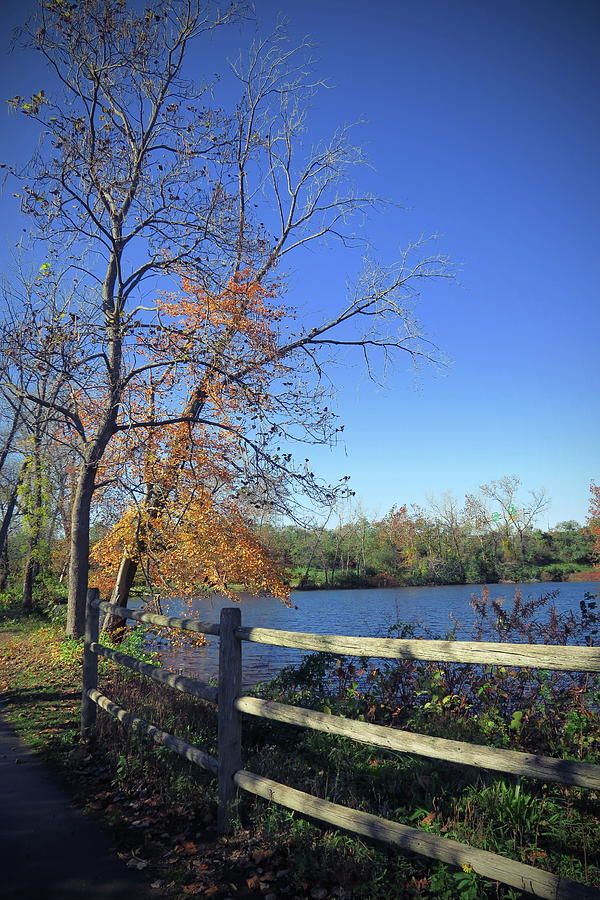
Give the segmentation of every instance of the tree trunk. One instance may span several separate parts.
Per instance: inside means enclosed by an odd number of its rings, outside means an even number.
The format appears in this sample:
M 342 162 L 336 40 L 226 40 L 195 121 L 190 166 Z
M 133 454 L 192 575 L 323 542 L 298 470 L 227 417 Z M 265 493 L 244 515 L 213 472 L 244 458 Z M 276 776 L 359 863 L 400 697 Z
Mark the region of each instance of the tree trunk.
M 36 580 L 41 570 L 42 548 L 41 549 L 43 518 L 44 512 L 43 507 L 42 472 L 40 438 L 39 431 L 36 427 L 33 438 L 34 449 L 32 458 L 27 470 L 27 476 L 29 483 L 29 499 L 26 507 L 29 535 L 28 559 L 25 566 L 23 586 L 22 605 L 23 611 L 30 612 L 33 608 L 33 591 Z
M 69 591 L 67 617 L 67 634 L 78 639 L 83 636 L 85 628 L 85 613 L 88 582 L 89 552 L 89 526 L 91 502 L 95 483 L 96 468 L 85 463 L 80 473 L 76 488 L 72 511 L 69 571 Z
M 68 586 L 68 576 L 70 561 L 70 551 L 71 525 L 73 506 L 73 499 L 75 495 L 76 485 L 76 480 L 73 473 L 71 473 L 68 480 L 68 487 L 66 483 L 64 494 L 59 504 L 60 516 L 61 522 L 65 537 L 65 545 L 67 549 L 66 558 L 61 570 L 59 581 L 60 584 L 66 583 Z
M 116 603 L 122 606 L 126 606 L 128 601 L 129 594 L 136 575 L 139 563 L 135 560 L 123 555 L 121 559 L 113 593 L 111 597 L 111 602 Z M 102 631 L 111 630 L 111 626 L 105 622 Z
M 63 564 L 59 578 L 59 584 L 64 584 L 68 571 L 69 567 L 69 558 L 68 556 L 64 564 Z
M 8 532 L 17 501 L 19 487 L 21 483 L 25 467 L 23 466 L 20 471 L 16 484 L 14 486 L 7 505 L 0 528 L 0 554 L 2 554 L 7 546 Z
M 129 594 L 137 571 L 138 563 L 123 554 L 120 564 L 112 596 L 111 597 L 111 602 L 123 607 L 127 605 Z M 122 618 L 108 614 L 105 618 L 102 627 L 102 631 L 110 634 L 114 643 L 118 644 L 122 642 L 125 634 L 126 622 Z
M 2 470 L 10 452 L 12 447 L 13 441 L 19 425 L 21 410 L 23 403 L 23 398 L 19 397 L 18 399 L 16 408 L 14 408 L 14 414 L 10 430 L 1 453 L 0 454 L 0 472 Z
M 30 551 L 25 569 L 23 585 L 22 608 L 23 612 L 30 613 L 33 608 L 33 589 L 36 578 L 39 572 L 39 564 L 35 559 L 32 551 Z
M 0 552 L 0 592 L 4 592 L 7 589 L 9 576 L 9 567 L 8 546 L 6 541 Z

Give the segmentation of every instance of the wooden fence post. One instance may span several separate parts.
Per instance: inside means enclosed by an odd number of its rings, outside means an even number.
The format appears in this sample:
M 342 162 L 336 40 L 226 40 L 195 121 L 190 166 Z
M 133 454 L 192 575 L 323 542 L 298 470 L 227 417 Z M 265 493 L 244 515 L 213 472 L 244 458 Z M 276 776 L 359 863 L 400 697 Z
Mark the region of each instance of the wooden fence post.
M 97 689 L 98 679 L 98 655 L 90 650 L 90 644 L 99 641 L 99 609 L 92 607 L 91 603 L 99 598 L 99 592 L 97 588 L 90 588 L 87 593 L 85 617 L 85 626 L 82 687 L 81 722 L 81 737 L 84 741 L 89 738 L 91 730 L 95 724 L 97 710 L 96 705 L 87 695 L 88 689 Z
M 234 783 L 234 776 L 241 768 L 241 716 L 234 704 L 241 692 L 241 642 L 235 635 L 235 630 L 241 626 L 241 613 L 240 608 L 222 608 L 220 619 L 219 675 L 218 692 L 218 829 L 220 834 L 226 834 L 231 830 L 235 807 L 237 789 Z

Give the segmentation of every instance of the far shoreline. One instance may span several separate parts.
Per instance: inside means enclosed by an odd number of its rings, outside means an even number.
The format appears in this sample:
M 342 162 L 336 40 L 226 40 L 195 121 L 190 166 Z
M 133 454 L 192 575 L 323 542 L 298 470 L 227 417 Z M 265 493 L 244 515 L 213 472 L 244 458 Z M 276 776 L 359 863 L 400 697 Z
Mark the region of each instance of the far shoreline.
M 367 579 L 358 579 L 352 584 L 318 584 L 314 582 L 289 586 L 292 592 L 302 592 L 352 590 L 415 587 L 443 587 L 454 586 L 458 587 L 477 586 L 482 585 L 482 581 L 464 582 L 415 582 L 401 581 L 389 578 L 379 578 L 375 576 Z M 545 584 L 568 583 L 600 583 L 600 567 L 590 570 L 571 573 L 562 578 L 513 580 L 507 579 L 494 581 L 488 580 L 485 584 Z

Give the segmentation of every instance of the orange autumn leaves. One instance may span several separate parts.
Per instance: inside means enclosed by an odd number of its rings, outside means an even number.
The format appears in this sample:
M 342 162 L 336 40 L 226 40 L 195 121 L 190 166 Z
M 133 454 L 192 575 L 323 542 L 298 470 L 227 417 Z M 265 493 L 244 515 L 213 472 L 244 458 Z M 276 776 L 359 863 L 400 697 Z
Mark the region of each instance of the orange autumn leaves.
M 138 352 L 154 366 L 130 388 L 136 399 L 136 414 L 143 422 L 156 422 L 202 410 L 201 421 L 174 423 L 125 431 L 113 452 L 113 459 L 138 487 L 137 504 L 126 509 L 109 533 L 94 546 L 92 582 L 106 595 L 111 594 L 123 554 L 138 564 L 148 582 L 163 595 L 189 596 L 211 589 L 235 598 L 230 586 L 254 593 L 269 593 L 288 603 L 289 589 L 247 521 L 242 505 L 236 500 L 243 443 L 234 425 L 254 404 L 269 405 L 269 380 L 284 371 L 276 356 L 276 327 L 283 313 L 271 305 L 272 293 L 253 281 L 247 269 L 229 282 L 223 291 L 212 295 L 184 273 L 182 294 L 161 296 L 157 304 L 158 326 L 141 331 Z M 180 396 L 180 412 L 173 414 L 173 396 Z M 234 372 L 250 373 L 250 377 L 231 377 Z
M 179 515 L 177 497 L 158 513 L 153 515 L 146 511 L 128 509 L 111 532 L 94 546 L 92 556 L 95 568 L 91 581 L 104 594 L 110 594 L 122 554 L 141 563 L 146 576 L 161 594 L 186 597 L 214 589 L 234 600 L 238 599 L 232 585 L 253 593 L 268 593 L 288 603 L 289 591 L 265 549 L 245 522 L 241 513 L 232 506 L 225 512 L 216 508 L 210 497 L 200 495 L 190 500 L 183 517 Z
M 180 326 L 178 336 L 202 335 L 205 341 L 211 337 L 221 337 L 225 334 L 247 342 L 248 347 L 258 348 L 265 354 L 275 349 L 273 324 L 281 320 L 286 310 L 275 308 L 269 301 L 274 297 L 275 289 L 268 289 L 254 280 L 249 269 L 245 269 L 229 281 L 223 290 L 215 294 L 208 291 L 186 274 L 182 275 L 183 294 L 163 294 L 158 300 L 159 310 L 170 317 L 173 323 Z M 191 350 L 193 338 L 187 347 Z
M 593 551 L 595 556 L 596 564 L 600 564 L 600 486 L 593 483 L 590 486 L 590 494 L 591 494 L 587 527 L 594 540 Z
M 384 520 L 386 529 L 392 542 L 400 554 L 403 564 L 408 567 L 415 566 L 419 555 L 416 545 L 417 541 L 417 525 L 416 518 L 408 512 L 406 505 L 392 508 Z

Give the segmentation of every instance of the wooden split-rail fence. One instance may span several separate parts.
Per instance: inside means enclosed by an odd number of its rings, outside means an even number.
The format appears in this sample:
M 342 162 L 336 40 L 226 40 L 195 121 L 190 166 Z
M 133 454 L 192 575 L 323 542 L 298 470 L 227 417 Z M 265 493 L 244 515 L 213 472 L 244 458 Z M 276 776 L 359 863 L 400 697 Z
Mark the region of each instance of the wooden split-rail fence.
M 550 900 L 600 900 L 600 890 L 558 876 L 550 872 L 408 826 L 315 797 L 242 768 L 242 713 L 340 735 L 374 746 L 550 782 L 574 785 L 600 792 L 600 765 L 487 747 L 352 720 L 307 709 L 242 695 L 242 641 L 353 656 L 454 662 L 536 668 L 559 671 L 600 672 L 600 648 L 593 647 L 371 638 L 303 633 L 242 626 L 240 608 L 223 608 L 219 624 L 147 613 L 99 601 L 97 589 L 88 591 L 84 653 L 82 703 L 82 736 L 89 736 L 99 707 L 133 731 L 145 734 L 218 777 L 218 827 L 221 834 L 230 830 L 238 788 L 309 817 L 377 841 L 475 872 L 489 879 Z M 99 655 L 167 686 L 218 705 L 218 759 L 141 719 L 117 705 L 98 690 L 98 660 Z M 139 622 L 217 636 L 220 640 L 218 688 L 134 658 L 99 644 L 99 611 Z

